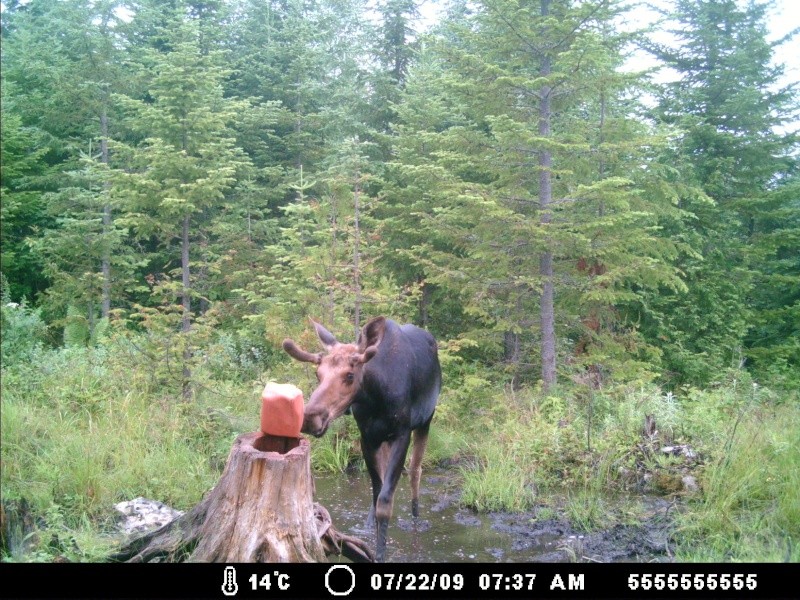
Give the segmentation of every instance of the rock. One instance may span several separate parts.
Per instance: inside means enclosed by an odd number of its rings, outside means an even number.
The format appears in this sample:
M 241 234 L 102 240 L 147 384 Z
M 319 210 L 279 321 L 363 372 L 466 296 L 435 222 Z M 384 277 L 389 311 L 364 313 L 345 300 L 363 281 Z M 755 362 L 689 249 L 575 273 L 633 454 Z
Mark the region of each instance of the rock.
M 675 445 L 673 446 L 665 446 L 660 449 L 661 453 L 674 456 L 682 456 L 686 458 L 691 459 L 696 458 L 696 452 L 688 445 Z
M 682 485 L 685 492 L 690 493 L 696 493 L 700 491 L 700 489 L 696 478 L 690 475 L 685 475 L 681 480 Z
M 115 505 L 115 509 L 121 513 L 122 517 L 118 525 L 125 534 L 144 533 L 156 529 L 184 514 L 184 513 L 157 501 L 140 497 L 129 501 L 121 502 Z

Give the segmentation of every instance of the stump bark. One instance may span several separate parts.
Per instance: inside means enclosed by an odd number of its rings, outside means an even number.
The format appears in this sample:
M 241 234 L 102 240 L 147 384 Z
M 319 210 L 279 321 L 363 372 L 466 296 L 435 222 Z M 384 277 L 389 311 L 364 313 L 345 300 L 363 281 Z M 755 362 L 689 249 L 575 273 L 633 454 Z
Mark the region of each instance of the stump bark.
M 182 516 L 157 530 L 131 541 L 111 558 L 117 561 L 142 562 L 316 562 L 326 559 L 313 498 L 313 481 L 311 476 L 309 442 L 303 438 L 279 438 L 254 432 L 239 436 L 234 443 L 220 481 L 197 506 Z M 365 560 L 372 558 L 367 551 Z

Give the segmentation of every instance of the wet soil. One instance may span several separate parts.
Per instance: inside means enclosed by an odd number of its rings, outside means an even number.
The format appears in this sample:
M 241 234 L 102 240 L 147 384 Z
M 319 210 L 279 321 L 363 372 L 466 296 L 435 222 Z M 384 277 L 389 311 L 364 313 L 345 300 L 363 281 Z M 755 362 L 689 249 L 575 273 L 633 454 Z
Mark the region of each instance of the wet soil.
M 637 506 L 636 518 L 598 531 L 581 531 L 571 526 L 558 502 L 536 507 L 525 513 L 477 513 L 461 506 L 457 477 L 445 468 L 424 473 L 420 493 L 420 518 L 413 518 L 410 513 L 410 492 L 407 477 L 402 478 L 395 497 L 394 516 L 390 523 L 387 561 L 394 562 L 664 562 L 673 560 L 669 537 L 674 506 L 671 501 L 658 497 L 641 496 L 619 499 L 620 503 Z M 374 541 L 374 532 L 365 526 L 371 495 L 368 477 L 363 473 L 340 475 L 315 475 L 316 489 L 315 500 L 327 507 L 337 529 L 369 541 Z

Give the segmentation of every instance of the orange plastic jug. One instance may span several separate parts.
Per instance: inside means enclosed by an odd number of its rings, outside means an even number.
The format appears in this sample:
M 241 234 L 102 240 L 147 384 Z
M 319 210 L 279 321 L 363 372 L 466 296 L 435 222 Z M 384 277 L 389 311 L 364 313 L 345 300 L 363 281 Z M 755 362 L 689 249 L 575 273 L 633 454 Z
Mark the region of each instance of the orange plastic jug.
M 261 423 L 261 431 L 268 435 L 298 438 L 302 427 L 304 407 L 302 390 L 291 384 L 281 384 L 270 382 L 265 386 L 262 396 Z

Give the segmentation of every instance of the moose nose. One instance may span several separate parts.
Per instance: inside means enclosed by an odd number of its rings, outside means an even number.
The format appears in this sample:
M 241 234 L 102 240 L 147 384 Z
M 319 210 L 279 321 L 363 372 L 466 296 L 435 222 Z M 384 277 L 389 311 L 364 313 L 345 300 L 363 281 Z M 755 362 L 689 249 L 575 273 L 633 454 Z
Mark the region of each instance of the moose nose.
M 313 413 L 305 412 L 303 423 L 301 430 L 304 433 L 310 434 L 316 437 L 321 437 L 325 432 L 327 428 L 327 412 L 323 413 L 319 412 L 311 412 Z

